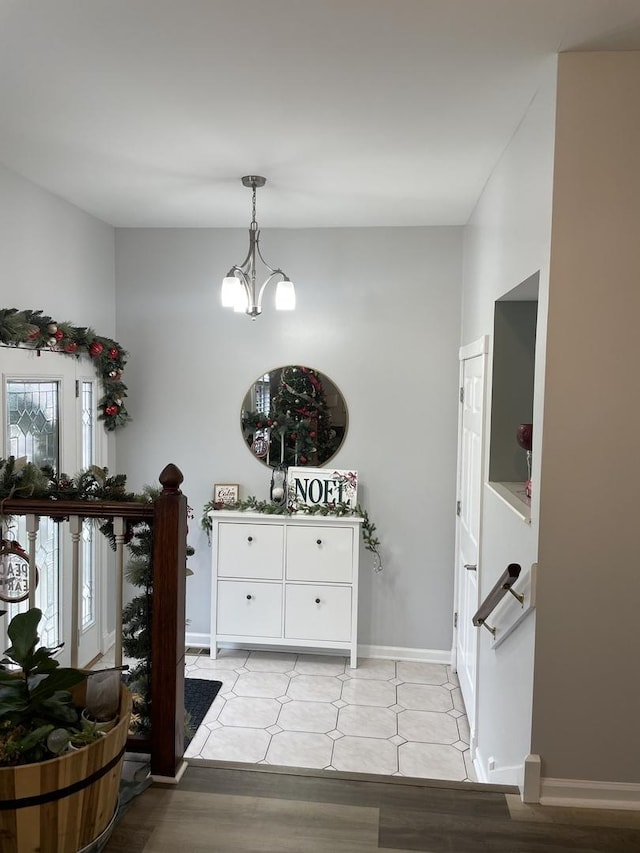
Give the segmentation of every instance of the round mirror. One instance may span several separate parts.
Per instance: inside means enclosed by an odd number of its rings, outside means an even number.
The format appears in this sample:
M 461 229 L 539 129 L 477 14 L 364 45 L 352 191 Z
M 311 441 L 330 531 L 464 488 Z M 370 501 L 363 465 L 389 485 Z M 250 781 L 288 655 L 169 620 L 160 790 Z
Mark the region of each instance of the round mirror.
M 289 466 L 321 466 L 330 460 L 339 449 L 346 435 L 347 423 L 347 409 L 343 395 L 329 378 L 315 369 L 299 365 L 290 365 L 277 368 L 257 378 L 244 397 L 241 414 L 241 424 L 243 437 L 253 455 L 265 464 L 271 466 L 282 464 Z

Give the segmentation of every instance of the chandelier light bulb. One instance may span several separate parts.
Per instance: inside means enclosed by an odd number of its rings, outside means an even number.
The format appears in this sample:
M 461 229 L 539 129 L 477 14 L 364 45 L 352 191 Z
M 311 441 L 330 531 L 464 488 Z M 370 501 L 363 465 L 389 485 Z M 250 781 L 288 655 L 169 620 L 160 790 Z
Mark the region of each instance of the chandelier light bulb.
M 286 311 L 295 310 L 296 304 L 296 299 L 294 285 L 287 277 L 283 280 L 279 281 L 276 288 L 275 305 L 277 310 Z

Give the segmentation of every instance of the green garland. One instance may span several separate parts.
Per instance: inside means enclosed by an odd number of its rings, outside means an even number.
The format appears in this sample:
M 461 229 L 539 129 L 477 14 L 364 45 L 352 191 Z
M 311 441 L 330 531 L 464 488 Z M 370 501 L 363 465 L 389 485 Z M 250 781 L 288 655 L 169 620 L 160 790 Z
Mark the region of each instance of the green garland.
M 113 339 L 98 335 L 90 328 L 75 326 L 68 322 L 59 322 L 43 314 L 42 310 L 21 310 L 10 308 L 0 310 L 0 343 L 9 346 L 25 346 L 36 350 L 47 349 L 79 358 L 80 354 L 88 354 L 92 361 L 97 375 L 101 379 L 104 393 L 98 403 L 99 419 L 103 421 L 106 430 L 111 431 L 126 424 L 131 419 L 124 404 L 124 399 L 127 395 L 127 387 L 122 381 L 122 374 L 127 358 L 127 352 Z
M 374 555 L 374 571 L 379 574 L 383 569 L 382 559 L 380 553 L 380 541 L 376 534 L 376 526 L 370 519 L 367 511 L 359 504 L 354 508 L 343 502 L 336 502 L 328 504 L 298 504 L 295 511 L 284 505 L 276 504 L 266 500 L 258 500 L 254 495 L 230 504 L 210 500 L 204 505 L 200 522 L 210 545 L 213 526 L 210 511 L 217 510 L 251 511 L 271 515 L 282 515 L 293 516 L 298 514 L 343 517 L 344 516 L 355 516 L 362 517 L 361 533 L 364 547 Z

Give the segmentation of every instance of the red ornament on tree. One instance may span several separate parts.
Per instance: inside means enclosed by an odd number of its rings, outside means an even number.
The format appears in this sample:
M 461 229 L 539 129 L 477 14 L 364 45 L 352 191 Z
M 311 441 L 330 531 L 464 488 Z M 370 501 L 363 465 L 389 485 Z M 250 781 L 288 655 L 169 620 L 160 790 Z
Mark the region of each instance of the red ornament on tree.
M 39 329 L 37 329 L 29 333 L 27 340 L 34 340 L 38 338 L 39 338 L 41 333 Z
M 59 341 L 63 339 L 64 337 L 64 333 L 62 330 L 58 329 L 54 334 L 55 338 Z
M 109 357 L 114 360 L 118 358 L 119 354 L 119 352 L 118 348 L 114 347 L 109 350 Z
M 105 408 L 105 414 L 109 416 L 113 416 L 117 415 L 118 411 L 118 406 L 114 405 L 110 405 Z
M 69 341 L 64 347 L 64 351 L 67 353 L 71 354 L 75 353 L 78 349 L 78 344 L 73 341 Z
M 104 347 L 99 341 L 95 341 L 91 343 L 89 348 L 89 352 L 92 357 L 96 357 L 102 354 Z

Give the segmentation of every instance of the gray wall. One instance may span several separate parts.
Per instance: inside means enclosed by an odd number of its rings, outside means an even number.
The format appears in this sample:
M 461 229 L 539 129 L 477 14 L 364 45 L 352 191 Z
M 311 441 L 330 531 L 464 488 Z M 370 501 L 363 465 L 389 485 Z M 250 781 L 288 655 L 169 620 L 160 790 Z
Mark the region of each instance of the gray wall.
M 534 454 L 532 479 L 534 484 L 530 524 L 526 524 L 487 486 L 490 432 L 493 321 L 495 302 L 539 272 L 539 298 L 533 420 L 535 448 L 540 446 L 541 431 L 547 294 L 550 245 L 556 64 L 550 61 L 541 71 L 540 89 L 491 177 L 465 231 L 462 344 L 469 344 L 483 335 L 490 335 L 490 356 L 485 431 L 485 465 L 479 569 L 480 601 L 489 592 L 509 562 L 519 563 L 526 572 L 537 559 L 539 454 Z M 492 782 L 513 784 L 522 782 L 524 760 L 529 752 L 533 682 L 533 659 L 536 613 L 532 613 L 498 649 L 492 650 L 488 631 L 479 631 L 479 680 L 477 717 L 478 739 L 476 756 L 481 778 Z
M 384 228 L 377 229 L 263 230 L 263 251 L 269 263 L 281 265 L 296 283 L 298 306 L 294 313 L 275 312 L 272 292 L 267 292 L 264 313 L 255 322 L 220 307 L 220 278 L 247 253 L 246 230 L 116 230 L 117 334 L 132 355 L 127 377 L 133 421 L 118 437 L 118 461 L 136 487 L 153 479 L 168 461 L 176 462 L 185 475 L 184 490 L 195 513 L 188 538 L 198 551 L 189 564 L 195 573 L 188 583 L 187 611 L 190 635 L 209 638 L 210 550 L 197 522 L 203 505 L 211 497 L 213 482 L 239 482 L 242 496 L 268 497 L 269 471 L 253 458 L 240 437 L 240 405 L 249 386 L 265 370 L 287 363 L 303 363 L 326 373 L 344 393 L 349 410 L 349 435 L 332 465 L 359 470 L 359 495 L 379 530 L 386 569 L 380 576 L 372 574 L 369 552 L 361 552 L 360 644 L 449 651 L 451 646 L 458 367 L 462 229 Z
M 0 165 L 0 295 L 1 307 L 40 309 L 59 320 L 94 327 L 99 334 L 112 337 L 115 332 L 114 229 Z

